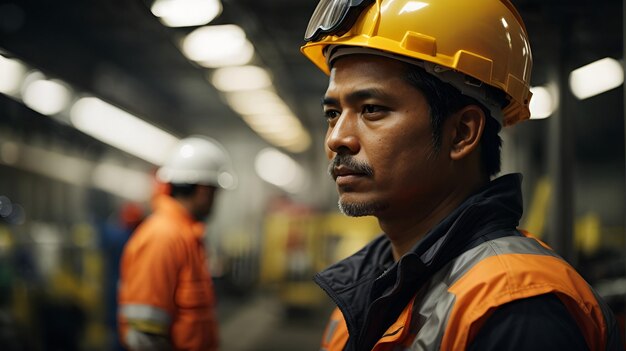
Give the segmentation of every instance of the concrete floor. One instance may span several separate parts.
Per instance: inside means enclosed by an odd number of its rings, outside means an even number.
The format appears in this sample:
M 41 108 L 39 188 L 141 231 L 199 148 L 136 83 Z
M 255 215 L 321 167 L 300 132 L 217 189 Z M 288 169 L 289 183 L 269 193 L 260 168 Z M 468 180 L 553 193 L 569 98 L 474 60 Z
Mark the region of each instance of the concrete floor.
M 222 351 L 314 351 L 319 350 L 320 340 L 332 307 L 329 305 L 322 308 L 301 310 L 288 310 L 274 297 L 270 295 L 259 295 L 248 299 L 243 302 L 239 301 L 237 306 L 226 306 L 222 308 L 221 313 L 222 318 L 220 330 Z

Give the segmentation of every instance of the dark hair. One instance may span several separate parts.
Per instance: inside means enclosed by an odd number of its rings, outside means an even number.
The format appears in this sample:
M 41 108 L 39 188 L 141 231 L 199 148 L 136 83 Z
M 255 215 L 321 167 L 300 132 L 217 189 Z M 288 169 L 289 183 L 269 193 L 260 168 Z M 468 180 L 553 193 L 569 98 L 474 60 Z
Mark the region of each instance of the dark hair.
M 188 197 L 192 195 L 195 190 L 197 186 L 198 185 L 192 184 L 178 184 L 170 183 L 170 195 L 173 197 Z
M 427 72 L 419 66 L 407 64 L 407 74 L 406 78 L 409 83 L 423 93 L 429 105 L 431 121 L 433 132 L 433 145 L 438 152 L 441 144 L 442 127 L 447 117 L 466 106 L 471 105 L 478 105 L 484 112 L 486 117 L 486 123 L 480 143 L 481 151 L 481 160 L 484 171 L 491 177 L 500 171 L 501 163 L 500 155 L 502 140 L 498 134 L 501 128 L 500 123 L 492 117 L 490 111 L 475 99 L 462 94 L 458 89 Z M 494 88 L 488 87 L 490 94 L 504 106 L 506 102 L 504 94 Z

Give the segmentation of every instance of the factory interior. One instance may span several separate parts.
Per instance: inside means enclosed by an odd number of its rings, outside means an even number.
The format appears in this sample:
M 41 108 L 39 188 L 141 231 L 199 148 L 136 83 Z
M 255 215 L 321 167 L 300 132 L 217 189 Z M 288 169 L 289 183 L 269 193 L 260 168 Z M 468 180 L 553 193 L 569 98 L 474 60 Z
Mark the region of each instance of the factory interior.
M 312 280 L 315 273 L 352 254 L 382 232 L 375 217 L 346 217 L 338 211 L 336 186 L 329 174 L 324 141 L 327 125 L 320 103 L 329 79 L 300 52 L 306 27 L 317 0 L 177 0 L 204 6 L 195 11 L 181 11 L 197 22 L 169 22 L 158 3 L 172 3 L 176 0 L 0 0 L 0 350 L 120 350 L 116 297 L 122 249 L 136 227 L 151 213 L 151 201 L 159 185 L 154 177 L 173 144 L 190 135 L 207 136 L 222 144 L 230 156 L 237 186 L 220 192 L 207 224 L 204 242 L 215 290 L 221 349 L 227 351 L 317 350 L 334 303 Z M 617 0 L 511 0 L 525 21 L 533 56 L 531 120 L 502 130 L 502 173 L 523 173 L 524 212 L 520 225 L 543 240 L 580 272 L 593 288 L 608 302 L 623 329 L 626 310 L 626 156 L 624 93 L 624 2 Z

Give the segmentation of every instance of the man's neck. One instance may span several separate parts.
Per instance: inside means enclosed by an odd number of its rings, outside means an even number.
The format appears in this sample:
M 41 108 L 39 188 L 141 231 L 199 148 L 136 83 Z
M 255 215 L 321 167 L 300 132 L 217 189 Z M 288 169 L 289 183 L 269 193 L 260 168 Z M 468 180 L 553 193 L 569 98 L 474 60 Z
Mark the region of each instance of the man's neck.
M 486 184 L 489 180 L 485 180 L 471 185 L 457 186 L 450 191 L 442 195 L 438 201 L 429 200 L 428 204 L 436 203 L 436 207 L 420 207 L 409 209 L 402 213 L 396 213 L 388 215 L 382 214 L 378 216 L 379 225 L 391 242 L 394 260 L 398 260 L 405 254 L 411 250 L 428 232 L 445 218 L 473 193 Z
M 198 221 L 198 219 L 194 216 L 192 200 L 190 198 L 186 197 L 177 196 L 172 198 L 177 201 L 188 213 L 194 220 Z

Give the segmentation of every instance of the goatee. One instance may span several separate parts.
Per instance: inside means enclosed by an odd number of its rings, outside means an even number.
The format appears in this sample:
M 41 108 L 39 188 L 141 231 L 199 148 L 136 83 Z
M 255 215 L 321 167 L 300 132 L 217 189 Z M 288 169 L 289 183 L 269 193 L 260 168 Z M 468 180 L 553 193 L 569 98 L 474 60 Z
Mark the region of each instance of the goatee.
M 389 206 L 385 204 L 377 202 L 365 203 L 345 203 L 340 200 L 339 199 L 338 204 L 339 210 L 345 215 L 353 217 L 357 217 L 373 215 L 382 211 L 386 210 Z

